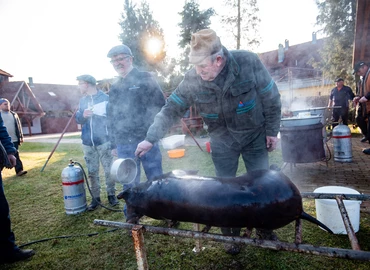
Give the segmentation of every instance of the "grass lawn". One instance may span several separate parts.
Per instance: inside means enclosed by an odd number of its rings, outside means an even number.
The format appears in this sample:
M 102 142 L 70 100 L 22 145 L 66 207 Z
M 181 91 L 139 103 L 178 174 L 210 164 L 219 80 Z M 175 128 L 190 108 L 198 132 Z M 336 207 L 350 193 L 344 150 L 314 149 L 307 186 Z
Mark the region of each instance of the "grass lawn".
M 123 212 L 114 212 L 101 208 L 92 212 L 85 212 L 75 215 L 65 214 L 62 187 L 61 172 L 68 165 L 70 157 L 84 165 L 81 144 L 60 144 L 42 172 L 40 171 L 54 146 L 53 144 L 27 142 L 20 147 L 21 157 L 28 174 L 22 177 L 16 177 L 13 170 L 4 170 L 3 175 L 5 192 L 11 208 L 12 227 L 19 245 L 41 240 L 25 247 L 34 249 L 37 253 L 30 261 L 0 266 L 3 269 L 137 269 L 136 259 L 132 240 L 126 230 L 119 230 L 93 225 L 93 219 L 100 219 L 124 222 Z M 369 269 L 369 262 L 365 262 L 271 250 L 247 246 L 243 248 L 241 253 L 235 256 L 224 253 L 223 244 L 211 241 L 202 241 L 204 251 L 197 253 L 191 252 L 195 245 L 194 239 L 183 238 L 145 233 L 145 242 L 149 269 L 268 269 Z M 175 169 L 199 169 L 199 175 L 214 176 L 214 171 L 211 159 L 207 152 L 202 152 L 195 146 L 188 146 L 184 157 L 179 159 L 169 159 L 165 151 L 163 151 L 163 164 L 165 172 Z M 347 235 L 331 235 L 303 220 L 303 242 L 306 244 L 351 249 Z M 361 212 L 360 230 L 357 235 L 362 250 L 370 251 L 370 215 Z M 294 223 L 276 231 L 280 240 L 292 243 L 294 239 Z M 305 211 L 315 217 L 314 200 L 306 200 L 304 204 Z M 277 151 L 270 155 L 270 163 L 282 165 L 281 152 Z M 163 222 L 143 217 L 142 223 L 157 226 L 164 226 Z M 193 225 L 188 223 L 181 223 L 179 229 L 191 230 Z M 102 203 L 108 203 L 104 189 L 102 193 Z M 244 173 L 242 165 L 237 174 Z M 211 232 L 218 233 L 219 229 L 213 228 Z M 122 209 L 122 200 L 116 209 Z M 86 202 L 90 203 L 90 197 L 88 193 Z M 123 188 L 117 183 L 117 190 Z

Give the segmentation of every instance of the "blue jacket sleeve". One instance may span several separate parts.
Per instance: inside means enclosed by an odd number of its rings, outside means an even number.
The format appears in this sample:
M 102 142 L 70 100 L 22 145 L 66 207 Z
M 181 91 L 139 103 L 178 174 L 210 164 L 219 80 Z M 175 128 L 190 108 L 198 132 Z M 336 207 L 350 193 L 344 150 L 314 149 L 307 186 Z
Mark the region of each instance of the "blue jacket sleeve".
M 79 103 L 79 107 L 75 115 L 75 119 L 78 124 L 84 124 L 87 120 L 87 119 L 83 117 L 84 109 L 85 111 L 86 107 L 83 101 L 83 99 L 81 99 Z

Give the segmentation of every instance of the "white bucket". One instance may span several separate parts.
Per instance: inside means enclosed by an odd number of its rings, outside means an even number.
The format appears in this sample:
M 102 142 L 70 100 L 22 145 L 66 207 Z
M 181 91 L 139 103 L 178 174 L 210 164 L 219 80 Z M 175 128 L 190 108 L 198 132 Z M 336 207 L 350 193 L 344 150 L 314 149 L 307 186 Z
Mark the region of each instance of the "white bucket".
M 334 234 L 347 234 L 342 217 L 339 210 L 337 202 L 335 199 L 315 199 L 316 215 L 318 220 L 320 221 L 332 230 Z M 343 200 L 350 221 L 354 232 L 358 232 L 359 228 L 360 218 L 360 207 L 361 201 L 353 200 Z M 359 192 L 353 189 L 348 188 L 339 186 L 324 186 L 314 190 L 314 193 L 346 194 L 360 194 Z

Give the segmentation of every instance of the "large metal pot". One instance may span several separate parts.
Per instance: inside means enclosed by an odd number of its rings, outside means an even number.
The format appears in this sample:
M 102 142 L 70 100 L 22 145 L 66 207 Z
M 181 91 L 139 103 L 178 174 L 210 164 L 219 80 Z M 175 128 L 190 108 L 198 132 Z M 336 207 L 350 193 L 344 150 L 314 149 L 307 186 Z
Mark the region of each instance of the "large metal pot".
M 318 115 L 314 115 L 316 116 L 303 117 L 299 117 L 295 116 L 281 119 L 281 126 L 284 127 L 295 127 L 302 126 L 313 125 L 317 124 L 321 122 L 322 116 Z
M 293 116 L 297 116 L 300 114 L 298 113 L 308 112 L 313 115 L 318 115 L 322 116 L 323 115 L 325 111 L 328 107 L 315 107 L 313 108 L 309 108 L 296 110 L 292 110 Z

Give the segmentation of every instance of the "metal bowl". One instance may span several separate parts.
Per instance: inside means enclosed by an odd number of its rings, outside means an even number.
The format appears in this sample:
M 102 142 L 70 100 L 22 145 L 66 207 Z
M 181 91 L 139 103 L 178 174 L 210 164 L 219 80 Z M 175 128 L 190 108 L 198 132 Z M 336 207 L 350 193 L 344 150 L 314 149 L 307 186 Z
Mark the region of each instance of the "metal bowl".
M 113 162 L 110 172 L 112 179 L 114 179 L 122 184 L 130 184 L 135 180 L 137 173 L 137 166 L 136 162 L 132 159 L 131 158 L 128 158 L 124 159 L 118 159 Z

